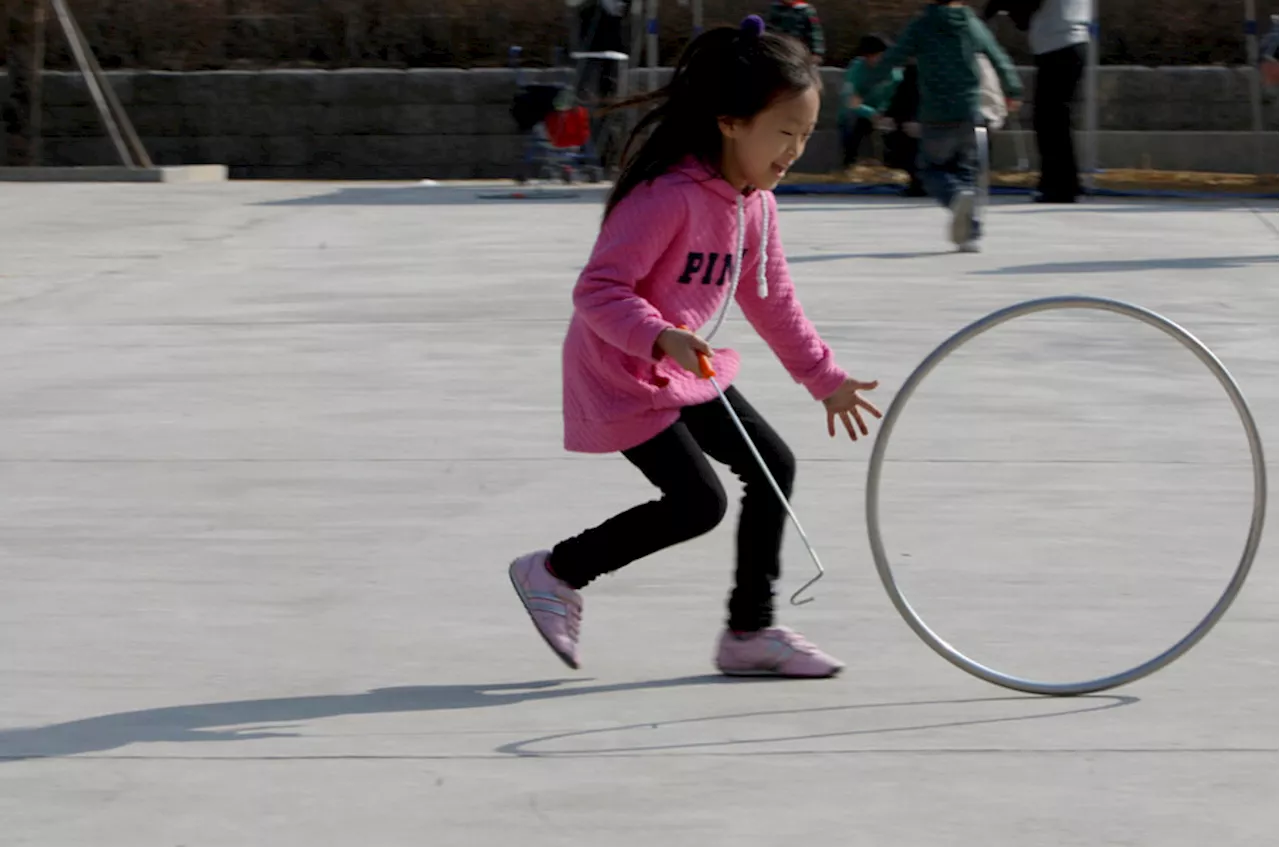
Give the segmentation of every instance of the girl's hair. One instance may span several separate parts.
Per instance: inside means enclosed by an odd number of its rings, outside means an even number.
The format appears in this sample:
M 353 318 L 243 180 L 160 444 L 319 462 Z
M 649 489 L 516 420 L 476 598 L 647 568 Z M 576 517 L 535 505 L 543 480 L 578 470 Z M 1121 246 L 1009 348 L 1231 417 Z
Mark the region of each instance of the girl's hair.
M 763 31 L 763 22 L 754 14 L 745 19 L 741 28 L 723 27 L 707 30 L 686 46 L 666 87 L 617 103 L 610 110 L 654 103 L 658 104 L 641 118 L 624 147 L 621 172 L 606 204 L 605 217 L 638 185 L 656 178 L 690 155 L 714 167 L 719 165 L 723 139 L 718 122 L 720 118 L 751 119 L 780 97 L 797 95 L 821 83 L 807 48 L 800 41 L 789 36 Z M 643 137 L 643 142 L 632 156 L 633 146 Z

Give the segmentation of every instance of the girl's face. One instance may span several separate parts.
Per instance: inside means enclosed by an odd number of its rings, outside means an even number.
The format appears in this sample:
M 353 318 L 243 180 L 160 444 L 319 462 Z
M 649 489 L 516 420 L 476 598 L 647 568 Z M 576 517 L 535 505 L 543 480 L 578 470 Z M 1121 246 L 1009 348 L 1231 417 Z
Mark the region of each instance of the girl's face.
M 820 108 L 820 93 L 815 85 L 800 94 L 779 98 L 750 120 L 721 119 L 720 126 L 723 137 L 721 169 L 726 179 L 740 191 L 749 186 L 765 190 L 773 189 L 803 152 L 815 128 Z

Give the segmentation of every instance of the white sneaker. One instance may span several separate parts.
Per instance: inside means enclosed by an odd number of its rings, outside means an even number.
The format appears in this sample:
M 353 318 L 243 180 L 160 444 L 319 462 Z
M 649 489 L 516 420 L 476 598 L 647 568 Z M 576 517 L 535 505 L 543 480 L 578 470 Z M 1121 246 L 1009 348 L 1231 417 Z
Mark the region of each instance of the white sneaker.
M 975 195 L 971 189 L 960 190 L 954 197 L 950 205 L 950 210 L 953 216 L 950 225 L 950 235 L 952 242 L 958 245 L 962 245 L 971 240 Z
M 958 251 L 962 253 L 976 253 L 981 252 L 981 249 L 979 241 L 975 239 L 971 239 L 959 244 Z

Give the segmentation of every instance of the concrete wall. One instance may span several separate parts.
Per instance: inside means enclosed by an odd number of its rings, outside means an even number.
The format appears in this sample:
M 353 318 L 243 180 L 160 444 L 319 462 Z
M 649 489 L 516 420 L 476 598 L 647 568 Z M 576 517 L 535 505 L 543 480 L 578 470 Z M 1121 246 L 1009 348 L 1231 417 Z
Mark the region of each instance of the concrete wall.
M 420 69 L 404 71 L 373 70 L 174 73 L 170 72 L 123 72 L 108 75 L 157 164 L 227 164 L 239 178 L 474 178 L 511 176 L 522 146 L 508 109 L 516 89 L 513 74 L 505 70 Z M 1143 167 L 1252 172 L 1255 160 L 1247 70 L 1235 68 L 1162 68 L 1108 67 L 1100 71 L 1100 150 L 1103 167 Z M 48 73 L 45 79 L 45 165 L 116 164 L 82 80 L 76 74 Z M 839 163 L 834 108 L 824 108 L 820 130 L 798 170 L 825 171 Z M 1265 109 L 1268 130 L 1266 161 L 1276 171 L 1276 113 L 1273 101 Z M 825 70 L 828 103 L 833 105 L 841 71 Z M 565 71 L 529 72 L 530 81 L 566 81 Z M 996 142 L 997 161 L 1010 161 L 1013 145 L 1008 137 Z M 633 87 L 645 84 L 646 72 L 632 71 Z M 7 81 L 0 73 L 0 98 L 7 97 Z M 1030 108 L 1022 116 L 1023 127 L 1031 128 Z M 1029 92 L 1035 72 L 1024 70 Z

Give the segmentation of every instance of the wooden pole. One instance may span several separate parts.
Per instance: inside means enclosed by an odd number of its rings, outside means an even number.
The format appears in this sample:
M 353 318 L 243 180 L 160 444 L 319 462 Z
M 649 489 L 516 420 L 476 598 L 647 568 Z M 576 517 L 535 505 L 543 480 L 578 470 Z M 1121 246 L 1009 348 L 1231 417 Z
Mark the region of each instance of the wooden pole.
M 6 160 L 11 167 L 37 167 L 42 159 L 41 117 L 42 109 L 42 77 L 45 49 L 45 0 L 9 0 L 3 5 L 6 11 L 9 47 L 7 61 L 7 72 L 10 88 L 8 101 L 2 104 Z
M 86 52 L 86 45 L 80 40 L 78 28 L 74 24 L 71 13 L 64 0 L 51 0 L 57 17 L 100 117 L 121 162 L 124 166 L 132 168 L 138 166 L 133 159 L 131 151 L 114 117 L 106 96 L 92 70 Z
M 124 108 L 101 68 L 87 40 L 74 17 L 68 10 L 67 19 L 85 57 L 94 81 L 101 92 L 131 153 L 134 165 L 145 168 L 152 168 L 153 164 L 149 156 Z M 63 0 L 54 0 L 60 4 Z

